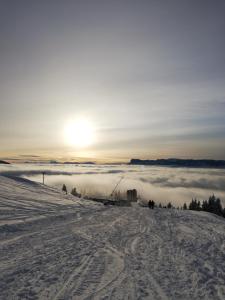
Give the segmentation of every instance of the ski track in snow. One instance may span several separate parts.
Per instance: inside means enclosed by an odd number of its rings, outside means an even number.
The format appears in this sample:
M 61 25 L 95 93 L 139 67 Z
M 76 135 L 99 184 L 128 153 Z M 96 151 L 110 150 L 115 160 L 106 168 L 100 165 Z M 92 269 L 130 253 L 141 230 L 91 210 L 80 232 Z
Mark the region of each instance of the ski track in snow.
M 161 209 L 150 210 L 146 208 L 137 206 L 131 207 L 108 207 L 68 195 L 64 195 L 59 191 L 24 179 L 0 177 L 0 300 L 14 299 L 50 299 L 54 300 L 85 299 L 114 299 L 118 300 L 131 299 L 214 299 L 225 300 L 225 219 L 207 213 Z

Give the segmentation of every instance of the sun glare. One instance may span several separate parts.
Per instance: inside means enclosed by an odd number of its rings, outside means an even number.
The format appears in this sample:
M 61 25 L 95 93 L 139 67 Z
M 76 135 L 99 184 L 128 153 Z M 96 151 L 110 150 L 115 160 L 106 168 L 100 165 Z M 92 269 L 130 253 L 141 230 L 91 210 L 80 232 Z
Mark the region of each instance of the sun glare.
M 88 146 L 94 143 L 95 136 L 94 132 L 94 128 L 92 123 L 85 119 L 80 119 L 76 121 L 71 121 L 66 125 L 65 130 L 65 139 L 67 143 L 67 144 L 81 148 L 87 147 Z

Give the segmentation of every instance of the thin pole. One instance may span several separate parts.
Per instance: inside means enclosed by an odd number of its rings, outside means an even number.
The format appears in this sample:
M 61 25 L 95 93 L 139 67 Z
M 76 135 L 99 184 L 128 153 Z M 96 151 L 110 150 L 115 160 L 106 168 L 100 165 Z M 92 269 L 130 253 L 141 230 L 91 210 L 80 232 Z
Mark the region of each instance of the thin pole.
M 118 186 L 124 177 L 121 177 L 120 179 L 113 190 L 110 196 L 112 196 Z
M 44 182 L 44 178 L 45 172 L 41 173 L 43 174 L 43 186 L 45 183 Z

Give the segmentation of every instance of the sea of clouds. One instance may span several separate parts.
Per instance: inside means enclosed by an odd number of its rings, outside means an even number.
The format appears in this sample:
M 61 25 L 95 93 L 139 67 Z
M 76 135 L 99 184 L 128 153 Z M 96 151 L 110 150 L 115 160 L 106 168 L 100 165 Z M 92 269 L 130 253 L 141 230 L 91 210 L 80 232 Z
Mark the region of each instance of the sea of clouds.
M 103 196 L 108 197 L 120 179 L 122 179 L 117 189 L 125 198 L 126 190 L 136 188 L 138 192 L 139 197 L 145 200 L 152 199 L 159 203 L 165 204 L 170 201 L 176 206 L 180 206 L 185 202 L 189 203 L 193 197 L 201 200 L 208 199 L 208 197 L 214 193 L 218 197 L 220 197 L 223 204 L 225 207 L 225 170 L 215 169 L 178 168 L 147 166 L 115 165 L 77 165 L 55 164 L 14 164 L 10 165 L 0 165 L 0 175 L 11 176 L 19 176 L 33 180 L 38 182 L 42 182 L 42 172 L 45 172 L 45 184 L 59 188 L 65 183 L 69 191 L 75 186 L 82 195 L 95 196 Z

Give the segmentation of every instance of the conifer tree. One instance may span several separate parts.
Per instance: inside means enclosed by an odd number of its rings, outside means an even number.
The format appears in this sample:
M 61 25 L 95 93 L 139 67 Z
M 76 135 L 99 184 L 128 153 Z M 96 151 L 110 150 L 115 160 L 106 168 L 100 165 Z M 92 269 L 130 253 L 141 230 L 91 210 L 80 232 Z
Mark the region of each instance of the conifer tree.
M 71 193 L 73 196 L 77 196 L 77 192 L 75 186 L 73 189 L 72 187 Z
M 184 203 L 183 208 L 183 210 L 187 210 L 187 205 L 188 204 Z
M 66 193 L 67 195 L 67 188 L 65 184 L 63 184 L 62 189 L 62 191 Z
M 167 205 L 167 208 L 171 209 L 172 207 L 172 205 L 170 201 Z

